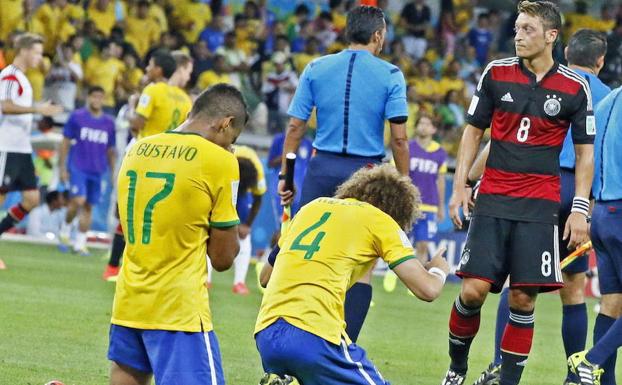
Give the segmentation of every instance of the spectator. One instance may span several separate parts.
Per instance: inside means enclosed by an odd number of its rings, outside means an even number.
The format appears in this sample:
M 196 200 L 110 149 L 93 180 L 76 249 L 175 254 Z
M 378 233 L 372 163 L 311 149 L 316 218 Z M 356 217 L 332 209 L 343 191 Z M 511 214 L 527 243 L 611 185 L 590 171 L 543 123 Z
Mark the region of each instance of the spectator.
M 122 81 L 122 75 L 125 70 L 125 66 L 120 59 L 122 52 L 121 46 L 115 41 L 108 40 L 101 43 L 101 53 L 90 57 L 86 62 L 84 79 L 87 86 L 98 86 L 102 87 L 105 93 L 104 106 L 104 111 L 110 114 L 114 114 L 116 103 L 115 91 Z
M 167 0 L 156 0 L 151 3 L 149 9 L 149 16 L 156 21 L 160 28 L 160 32 L 167 32 L 169 29 L 167 16 L 166 12 L 167 4 L 166 6 Z
M 438 82 L 434 77 L 432 66 L 430 64 L 427 60 L 423 59 L 417 63 L 417 77 L 409 79 L 409 85 L 414 86 L 421 102 L 434 103 L 441 99 L 440 98 L 438 90 L 439 86 Z
M 287 41 L 289 46 L 291 41 L 291 52 L 298 53 L 304 51 L 307 42 L 314 34 L 314 26 L 312 22 L 307 20 L 302 22 L 300 31 L 296 37 L 292 40 L 289 40 L 286 35 L 278 35 L 284 37 Z
M 71 197 L 65 219 L 59 236 L 61 243 L 60 247 L 62 251 L 69 251 L 71 224 L 80 211 L 79 229 L 73 248 L 74 252 L 87 256 L 89 252 L 86 246 L 87 238 L 87 232 L 90 228 L 92 220 L 92 207 L 98 203 L 101 196 L 103 178 L 108 170 L 111 183 L 116 161 L 114 118 L 103 111 L 105 92 L 102 87 L 96 86 L 89 88 L 86 107 L 75 111 L 71 114 L 63 130 L 64 137 L 59 158 L 61 181 L 70 186 Z
M 286 25 L 286 33 L 290 41 L 294 41 L 298 36 L 303 27 L 303 24 L 309 20 L 310 12 L 308 8 L 305 4 L 299 4 L 296 8 L 293 16 L 289 18 L 289 19 Z
M 193 71 L 191 78 L 191 84 L 196 84 L 197 80 L 202 73 L 209 70 L 213 68 L 213 59 L 212 52 L 209 50 L 208 45 L 205 41 L 200 40 L 192 46 L 192 55 L 194 60 L 194 64 Z
M 75 27 L 71 24 L 69 11 L 66 0 L 46 0 L 36 11 L 34 16 L 43 27 L 46 38 L 44 44 L 44 50 L 46 54 L 53 55 L 58 45 L 66 40 L 70 36 L 76 33 Z
M 285 64 L 287 60 L 287 56 L 281 52 L 277 52 L 272 56 L 272 61 L 274 65 L 274 71 L 268 74 L 262 86 L 262 92 L 265 96 L 268 109 L 268 129 L 269 133 L 274 134 L 283 131 L 286 126 L 288 117 L 287 112 L 290 103 L 298 84 L 298 78 L 292 70 L 286 68 Z
M 403 41 L 399 39 L 393 40 L 390 45 L 390 57 L 388 61 L 402 69 L 404 75 L 407 79 L 412 77 L 415 75 L 414 70 L 414 66 L 413 62 L 411 58 L 406 52 L 404 46 Z
M 488 55 L 490 47 L 493 41 L 493 37 L 492 33 L 489 29 L 489 14 L 483 13 L 478 16 L 477 26 L 471 29 L 468 34 L 469 44 L 476 49 L 476 57 L 480 65 L 484 66 L 488 61 Z
M 105 36 L 109 36 L 112 29 L 115 25 L 117 20 L 117 11 L 115 6 L 115 2 L 108 0 L 92 0 L 87 12 L 87 18 L 93 22 L 97 30 L 101 31 Z M 122 13 L 121 18 L 125 17 L 125 8 L 122 8 L 121 13 Z
M 445 130 L 452 130 L 464 126 L 464 108 L 460 97 L 458 91 L 454 90 L 448 90 L 444 98 L 444 102 L 440 104 L 437 110 L 439 116 L 441 120 L 442 128 Z
M 210 52 L 214 52 L 224 44 L 225 35 L 224 30 L 224 20 L 223 16 L 219 15 L 215 15 L 211 22 L 209 26 L 204 29 L 201 33 L 199 39 L 205 42 L 209 51 Z
M 333 23 L 333 27 L 336 32 L 340 32 L 344 30 L 346 26 L 346 13 L 345 2 L 342 0 L 330 0 L 329 3 L 330 15 L 331 13 Z
M 318 39 L 314 37 L 310 37 L 306 42 L 304 52 L 294 54 L 293 60 L 295 69 L 297 74 L 301 74 L 304 69 L 311 61 L 320 56 L 319 47 L 320 43 Z
M 144 76 L 143 70 L 138 66 L 139 60 L 136 53 L 129 49 L 123 56 L 124 69 L 121 82 L 125 95 L 128 96 L 140 91 L 141 87 L 141 83 Z
M 83 73 L 81 65 L 76 60 L 72 46 L 68 44 L 64 44 L 58 49 L 51 68 L 46 77 L 46 98 L 56 104 L 60 105 L 67 111 L 72 111 L 75 107 L 75 103 L 77 95 L 78 84 L 83 78 Z
M 443 97 L 451 90 L 457 91 L 460 103 L 465 103 L 465 92 L 466 88 L 464 80 L 458 77 L 461 67 L 460 62 L 454 58 L 447 66 L 445 70 L 443 75 L 438 83 L 438 92 L 441 97 Z
M 150 47 L 159 42 L 161 33 L 160 27 L 156 21 L 149 16 L 150 5 L 148 1 L 143 0 L 138 2 L 136 9 L 135 16 L 128 16 L 125 22 L 125 31 L 126 41 L 131 44 L 141 59 L 144 58 Z
M 320 13 L 315 22 L 315 35 L 321 43 L 321 46 L 323 51 L 327 49 L 337 40 L 337 34 L 334 30 L 333 24 L 333 20 L 332 16 L 330 12 L 325 11 L 325 12 Z
M 444 57 L 453 57 L 456 46 L 456 42 L 458 30 L 455 24 L 453 11 L 443 11 L 440 17 L 439 28 L 438 28 L 440 36 L 442 40 L 444 51 Z
M 219 48 L 216 53 L 223 56 L 226 64 L 230 72 L 229 77 L 230 75 L 231 84 L 239 88 L 242 86 L 243 78 L 249 69 L 248 58 L 244 51 L 236 47 L 236 37 L 235 32 L 228 32 L 225 36 L 225 41 L 224 46 Z
M 222 83 L 231 84 L 231 79 L 227 71 L 227 67 L 226 65 L 224 56 L 218 54 L 214 56 L 213 61 L 214 64 L 213 69 L 205 71 L 199 75 L 197 82 L 197 86 L 201 91 L 215 84 Z
M 186 41 L 191 44 L 197 41 L 200 34 L 211 21 L 212 17 L 211 9 L 207 4 L 200 0 L 190 0 L 188 1 L 184 1 L 184 4 L 177 4 L 173 9 L 173 18 L 176 28 L 179 30 Z
M 26 230 L 26 234 L 35 237 L 50 237 L 54 238 L 58 237 L 60 230 L 65 218 L 65 202 L 63 194 L 56 190 L 48 192 L 45 196 L 45 203 L 33 209 L 28 216 Z
M 403 39 L 405 46 L 406 52 L 414 58 L 419 59 L 423 57 L 427 48 L 426 34 L 431 20 L 431 13 L 430 8 L 426 5 L 424 0 L 415 0 L 407 3 L 402 9 L 400 17 L 400 26 L 407 31 Z

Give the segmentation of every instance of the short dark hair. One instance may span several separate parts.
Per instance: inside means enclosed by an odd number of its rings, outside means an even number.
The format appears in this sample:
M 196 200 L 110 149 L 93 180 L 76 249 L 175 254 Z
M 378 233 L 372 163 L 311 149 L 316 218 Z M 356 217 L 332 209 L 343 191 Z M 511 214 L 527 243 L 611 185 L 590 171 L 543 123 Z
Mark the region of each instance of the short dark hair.
M 380 8 L 369 6 L 358 6 L 349 12 L 347 16 L 346 37 L 350 43 L 363 44 L 369 44 L 372 36 L 374 32 L 381 30 L 385 27 L 384 14 Z
M 239 171 L 239 183 L 238 190 L 241 195 L 247 192 L 257 185 L 258 177 L 258 173 L 253 163 L 250 159 L 242 157 L 238 157 Z
M 195 101 L 189 114 L 190 118 L 203 115 L 209 118 L 221 118 L 229 116 L 234 116 L 234 123 L 241 129 L 246 123 L 248 119 L 247 105 L 241 92 L 235 87 L 231 85 L 223 83 L 219 83 L 208 88 L 201 93 Z
M 591 29 L 579 29 L 570 37 L 567 48 L 568 48 L 567 55 L 568 64 L 572 64 L 587 67 L 595 67 L 599 58 L 605 55 L 607 50 L 607 39 L 604 33 Z
M 533 17 L 537 17 L 541 19 L 543 23 L 545 31 L 552 29 L 560 30 L 562 26 L 561 14 L 559 8 L 553 3 L 549 1 L 535 1 L 523 0 L 517 5 L 518 13 L 524 13 Z
M 105 93 L 105 91 L 102 86 L 97 85 L 93 85 L 88 88 L 87 95 L 89 95 L 89 96 L 94 93 L 97 92 Z
M 162 69 L 162 73 L 164 77 L 168 79 L 172 76 L 176 69 L 177 65 L 174 56 L 167 50 L 161 49 L 154 52 L 150 58 L 154 60 L 154 64 Z
M 32 48 L 36 44 L 43 44 L 44 40 L 41 36 L 36 34 L 30 33 L 24 33 L 16 37 L 15 43 L 15 49 L 17 53 L 24 49 L 28 49 Z
M 302 14 L 309 15 L 310 13 L 310 11 L 308 7 L 303 3 L 302 3 L 295 7 L 295 15 L 304 15 Z
M 61 196 L 60 192 L 56 190 L 54 190 L 48 192 L 45 197 L 45 200 L 48 205 L 52 204 L 55 201 Z

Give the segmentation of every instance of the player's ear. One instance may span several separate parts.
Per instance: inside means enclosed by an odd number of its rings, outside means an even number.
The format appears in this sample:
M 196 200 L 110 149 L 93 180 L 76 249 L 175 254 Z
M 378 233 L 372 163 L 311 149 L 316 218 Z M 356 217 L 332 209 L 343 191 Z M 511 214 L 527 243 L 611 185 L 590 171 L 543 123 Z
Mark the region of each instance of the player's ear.
M 217 127 L 219 132 L 223 132 L 227 129 L 229 128 L 233 128 L 233 116 L 227 116 L 219 120 Z
M 558 35 L 558 30 L 554 29 L 549 29 L 551 30 L 547 30 L 545 33 L 546 42 L 551 44 L 555 43 L 556 40 Z

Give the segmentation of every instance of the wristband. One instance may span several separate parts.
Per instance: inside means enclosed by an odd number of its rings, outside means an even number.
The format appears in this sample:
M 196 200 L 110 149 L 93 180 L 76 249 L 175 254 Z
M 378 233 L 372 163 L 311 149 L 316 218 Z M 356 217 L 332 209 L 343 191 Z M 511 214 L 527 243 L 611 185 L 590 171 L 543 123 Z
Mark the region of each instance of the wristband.
M 587 198 L 579 197 L 575 197 L 574 196 L 572 205 L 571 212 L 575 212 L 580 213 L 586 216 L 587 218 L 589 215 L 590 203 Z
M 284 180 L 286 179 L 286 175 L 283 173 L 279 173 L 278 176 L 278 180 Z
M 443 286 L 445 284 L 447 276 L 447 274 L 439 268 L 437 267 L 433 267 L 428 270 L 428 273 L 432 274 L 440 278 L 442 282 Z

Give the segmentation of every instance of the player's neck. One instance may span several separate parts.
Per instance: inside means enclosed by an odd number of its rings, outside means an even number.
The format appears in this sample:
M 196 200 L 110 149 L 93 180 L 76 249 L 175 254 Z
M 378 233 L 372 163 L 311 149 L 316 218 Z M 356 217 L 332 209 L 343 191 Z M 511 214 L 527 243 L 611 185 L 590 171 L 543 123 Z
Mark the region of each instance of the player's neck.
M 12 64 L 16 67 L 23 72 L 26 72 L 28 68 L 28 67 L 24 58 L 17 56 L 14 60 Z
M 584 72 L 592 74 L 596 76 L 599 74 L 592 68 L 590 67 L 576 65 L 572 64 L 571 66 L 569 63 L 569 67 L 574 70 L 580 70 Z
M 555 63 L 551 55 L 543 55 L 530 59 L 524 58 L 523 62 L 526 68 L 531 72 L 535 74 L 538 81 L 542 79 Z
M 352 50 L 367 51 L 373 55 L 375 56 L 375 44 L 371 43 L 366 45 L 360 44 L 350 44 L 348 48 L 348 49 Z

